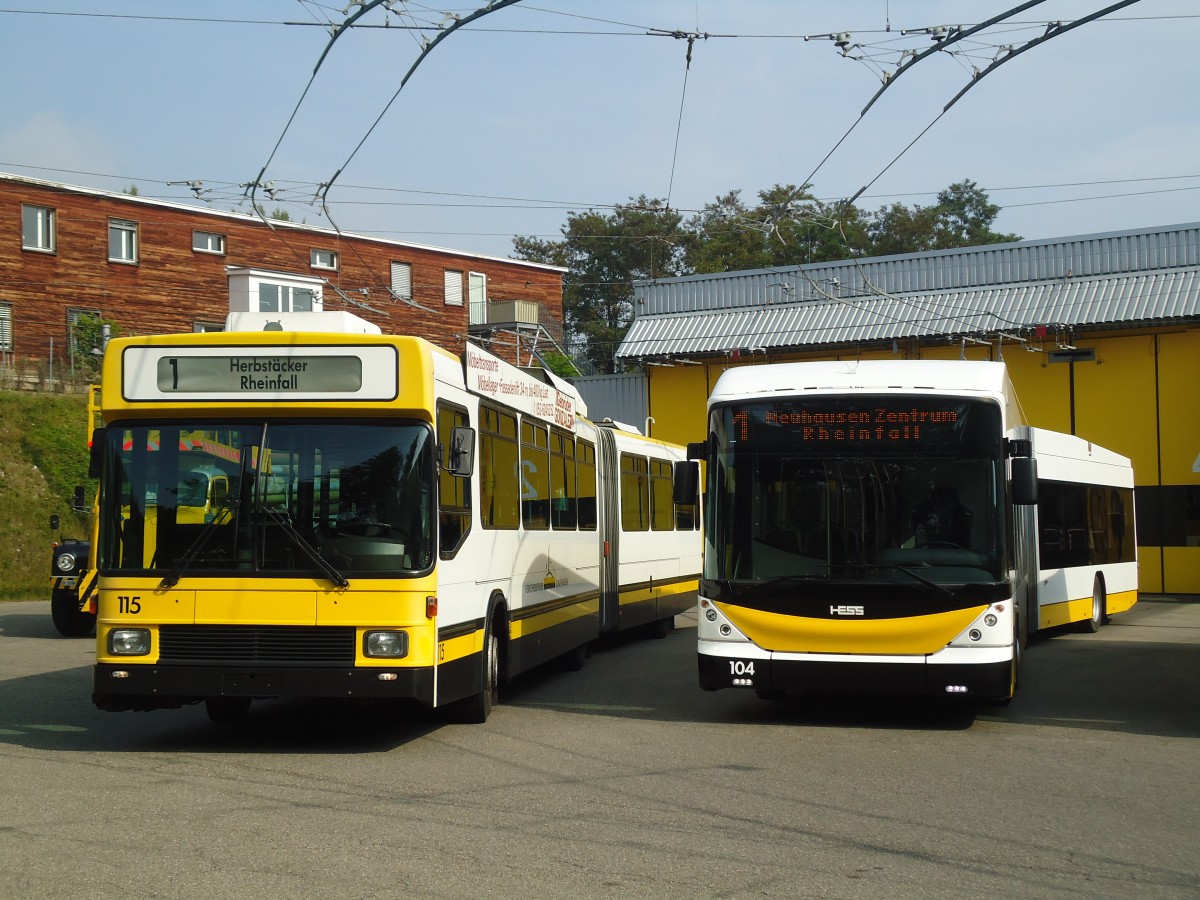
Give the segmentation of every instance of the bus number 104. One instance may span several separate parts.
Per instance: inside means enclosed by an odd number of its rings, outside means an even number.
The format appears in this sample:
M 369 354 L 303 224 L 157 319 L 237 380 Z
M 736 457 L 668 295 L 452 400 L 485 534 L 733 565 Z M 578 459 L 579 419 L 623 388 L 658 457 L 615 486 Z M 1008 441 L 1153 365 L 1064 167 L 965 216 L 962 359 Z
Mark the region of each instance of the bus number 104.
M 730 675 L 735 677 L 748 676 L 753 676 L 755 672 L 754 661 L 729 660 L 730 670 Z

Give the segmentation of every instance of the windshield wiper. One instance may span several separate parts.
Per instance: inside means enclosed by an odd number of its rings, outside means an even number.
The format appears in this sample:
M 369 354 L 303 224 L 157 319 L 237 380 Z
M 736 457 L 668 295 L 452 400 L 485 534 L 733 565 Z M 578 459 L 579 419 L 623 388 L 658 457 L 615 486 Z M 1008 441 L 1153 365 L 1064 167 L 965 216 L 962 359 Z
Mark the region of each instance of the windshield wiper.
M 168 588 L 176 585 L 184 570 L 196 559 L 220 526 L 228 524 L 224 519 L 226 513 L 230 514 L 229 523 L 235 519 L 239 502 L 235 500 L 232 505 L 224 505 L 219 507 L 212 519 L 204 523 L 200 531 L 195 537 L 177 564 L 162 579 L 159 587 Z
M 261 510 L 285 533 L 322 572 L 327 578 L 340 588 L 345 588 L 349 586 L 349 581 L 304 538 L 295 528 L 288 517 L 278 511 L 267 506 L 263 506 Z
M 954 592 L 948 588 L 925 577 L 908 567 L 896 564 L 878 563 L 873 563 L 865 565 L 878 569 L 885 570 L 893 570 L 902 572 L 910 576 L 934 591 L 951 598 L 955 596 Z

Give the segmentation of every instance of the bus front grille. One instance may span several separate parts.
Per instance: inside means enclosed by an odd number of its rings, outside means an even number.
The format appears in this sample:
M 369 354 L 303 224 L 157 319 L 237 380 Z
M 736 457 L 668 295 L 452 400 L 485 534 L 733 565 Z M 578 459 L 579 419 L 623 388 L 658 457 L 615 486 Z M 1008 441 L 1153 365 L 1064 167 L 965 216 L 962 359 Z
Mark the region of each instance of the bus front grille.
M 354 627 L 328 626 L 246 626 L 224 625 L 193 626 L 169 625 L 160 627 L 160 662 L 171 664 L 215 664 L 310 666 L 353 666 L 356 654 L 356 632 Z

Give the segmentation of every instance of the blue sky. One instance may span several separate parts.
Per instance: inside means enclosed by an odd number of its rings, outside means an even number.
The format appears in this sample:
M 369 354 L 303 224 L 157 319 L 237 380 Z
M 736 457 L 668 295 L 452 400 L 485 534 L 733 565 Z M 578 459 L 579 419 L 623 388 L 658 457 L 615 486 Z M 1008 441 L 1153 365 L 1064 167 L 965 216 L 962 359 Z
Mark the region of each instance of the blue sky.
M 822 162 L 906 51 L 930 47 L 930 35 L 903 30 L 980 23 L 1017 2 L 906 0 L 524 0 L 449 35 L 430 52 L 377 126 L 366 136 L 420 52 L 420 34 L 403 26 L 439 23 L 447 11 L 466 16 L 476 3 L 394 2 L 395 14 L 378 6 L 358 21 L 377 27 L 349 30 L 336 41 L 302 103 L 296 105 L 330 36 L 321 23 L 344 21 L 343 4 L 292 0 L 0 0 L 0 76 L 6 86 L 0 119 L 0 171 L 117 191 L 136 185 L 141 195 L 245 210 L 241 184 L 255 179 L 266 162 L 277 195 L 257 199 L 310 224 L 330 224 L 314 194 L 340 172 L 326 196 L 333 221 L 343 230 L 502 256 L 510 254 L 513 233 L 555 238 L 569 211 L 600 208 L 640 195 L 667 199 L 686 214 L 734 188 L 752 203 L 758 190 L 811 178 L 822 199 L 846 198 L 870 183 L 857 203 L 868 210 L 894 201 L 927 204 L 949 183 L 972 178 L 1004 208 L 995 227 L 1033 239 L 1200 221 L 1200 99 L 1194 49 L 1200 42 L 1200 7 L 1187 0 L 1146 0 L 1030 49 L 984 77 L 895 163 L 888 165 L 1005 44 L 1017 46 L 1045 32 L 1046 21 L 1072 21 L 1108 5 L 1100 0 L 1046 0 L 970 43 L 968 55 L 933 54 L 897 78 L 826 162 Z M 828 35 L 848 31 L 850 57 L 843 56 Z M 687 69 L 688 41 L 674 33 L 697 35 Z M 199 201 L 185 182 L 201 181 Z

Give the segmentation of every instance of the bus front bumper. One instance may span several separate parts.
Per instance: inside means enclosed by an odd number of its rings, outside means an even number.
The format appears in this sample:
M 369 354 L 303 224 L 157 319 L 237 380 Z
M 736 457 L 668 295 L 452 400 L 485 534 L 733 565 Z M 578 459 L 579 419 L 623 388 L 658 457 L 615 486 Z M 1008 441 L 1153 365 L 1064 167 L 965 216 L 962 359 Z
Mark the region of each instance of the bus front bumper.
M 756 648 L 752 654 L 737 656 L 730 644 L 718 645 L 722 653 L 705 652 L 703 645 L 698 658 L 700 687 L 709 691 L 732 687 L 753 688 L 759 695 L 777 695 L 797 693 L 859 693 L 1000 698 L 1009 696 L 1013 669 L 1011 648 L 981 648 L 901 661 L 896 658 L 764 653 Z
M 173 708 L 215 697 L 283 698 L 413 699 L 432 707 L 434 695 L 434 673 L 432 668 L 316 668 L 197 666 L 119 665 L 101 663 L 94 666 L 93 702 L 99 709 L 108 711 L 145 710 Z

